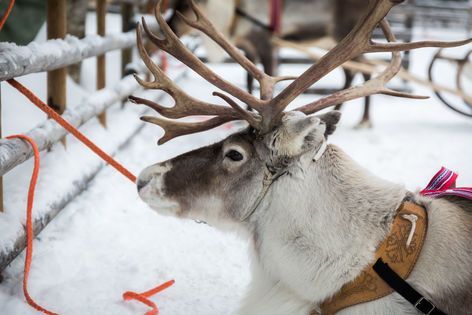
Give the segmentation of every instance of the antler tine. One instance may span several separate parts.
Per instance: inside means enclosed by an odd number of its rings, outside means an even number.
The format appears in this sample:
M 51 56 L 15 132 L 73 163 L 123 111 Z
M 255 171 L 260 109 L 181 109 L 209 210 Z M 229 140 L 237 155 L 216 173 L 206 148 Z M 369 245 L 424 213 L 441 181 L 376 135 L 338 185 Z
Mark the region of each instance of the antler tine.
M 399 97 L 419 99 L 429 98 L 426 96 L 420 96 L 396 91 L 386 88 L 385 85 L 401 70 L 401 57 L 400 52 L 392 52 L 392 59 L 388 67 L 379 75 L 361 85 L 342 90 L 316 101 L 295 109 L 295 111 L 300 111 L 308 115 L 316 112 L 328 107 L 354 99 L 374 94 L 385 94 Z M 387 40 L 391 42 L 397 41 L 386 19 L 383 19 L 380 24 Z
M 161 145 L 170 140 L 180 136 L 196 133 L 212 129 L 233 120 L 237 120 L 238 118 L 219 116 L 200 122 L 190 123 L 182 122 L 156 117 L 147 116 L 143 116 L 140 120 L 158 125 L 164 129 L 164 136 L 159 139 L 157 144 Z
M 211 70 L 189 50 L 185 46 L 171 29 L 161 14 L 161 4 L 162 0 L 159 0 L 156 5 L 155 10 L 155 16 L 161 31 L 165 35 L 162 39 L 152 33 L 143 18 L 143 27 L 152 42 L 161 49 L 167 52 L 182 62 L 198 74 L 204 79 L 215 86 L 231 95 L 232 95 L 256 110 L 262 106 L 263 102 L 249 93 L 234 85 L 224 79 Z
M 370 46 L 367 52 L 383 52 L 404 51 L 416 49 L 421 48 L 429 48 L 433 47 L 440 48 L 447 48 L 456 47 L 468 44 L 472 42 L 472 38 L 458 41 L 421 41 L 409 43 L 383 43 L 371 42 Z
M 139 76 L 134 75 L 139 84 L 149 89 L 157 89 L 165 91 L 175 100 L 175 107 L 165 107 L 157 103 L 137 97 L 132 96 L 128 99 L 133 102 L 151 107 L 162 115 L 169 118 L 180 118 L 195 115 L 214 115 L 227 116 L 235 118 L 242 117 L 234 110 L 228 107 L 221 106 L 204 102 L 196 99 L 187 94 L 182 90 L 154 63 L 144 47 L 142 40 L 142 28 L 139 24 L 136 29 L 137 35 L 137 43 L 138 51 L 143 61 L 154 77 L 154 82 L 149 82 L 142 80 Z
M 371 0 L 364 16 L 358 22 L 351 32 L 342 41 L 315 64 L 312 66 L 274 98 L 264 107 L 265 111 L 260 113 L 263 117 L 263 125 L 265 130 L 270 130 L 278 122 L 282 115 L 283 110 L 298 96 L 313 84 L 330 72 L 347 61 L 367 52 L 384 51 L 393 52 L 424 47 L 444 45 L 448 47 L 456 46 L 470 42 L 470 40 L 455 42 L 444 43 L 436 42 L 421 42 L 409 44 L 401 44 L 397 43 L 387 44 L 383 44 L 373 43 L 371 39 L 372 33 L 374 29 L 385 17 L 394 6 L 405 1 L 403 0 Z M 347 97 L 345 93 L 350 90 L 350 97 L 354 97 L 354 93 L 349 89 L 337 93 L 322 100 L 320 100 L 320 104 L 325 101 L 339 97 Z M 399 95 L 398 92 L 384 90 L 382 93 L 393 95 Z M 365 96 L 366 91 L 361 92 L 357 89 L 358 97 Z M 366 88 L 373 88 L 370 86 L 376 84 L 380 81 L 374 81 L 374 83 L 369 83 Z
M 202 32 L 218 44 L 222 48 L 251 75 L 259 82 L 261 87 L 260 89 L 261 99 L 266 100 L 272 98 L 275 84 L 281 80 L 280 78 L 275 78 L 268 75 L 260 69 L 243 54 L 233 44 L 229 42 L 221 32 L 215 28 L 211 22 L 203 13 L 193 0 L 188 0 L 196 18 L 195 20 L 191 20 L 179 12 L 177 14 L 186 24 Z M 259 110 L 256 106 L 254 109 Z
M 260 128 L 260 119 L 256 118 L 252 113 L 246 110 L 239 106 L 236 102 L 226 95 L 222 93 L 216 91 L 212 94 L 221 98 L 225 101 L 234 109 L 238 112 L 240 116 L 248 122 L 253 128 L 258 129 Z

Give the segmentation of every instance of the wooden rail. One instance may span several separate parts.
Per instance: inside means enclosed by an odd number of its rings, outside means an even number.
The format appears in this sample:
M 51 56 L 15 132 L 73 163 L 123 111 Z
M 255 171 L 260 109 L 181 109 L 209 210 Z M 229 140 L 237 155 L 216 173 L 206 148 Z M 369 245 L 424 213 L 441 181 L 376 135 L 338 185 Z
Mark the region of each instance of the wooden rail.
M 41 44 L 33 43 L 26 46 L 18 46 L 12 43 L 2 43 L 0 58 L 0 81 L 6 80 L 17 77 L 29 74 L 54 70 L 74 64 L 88 58 L 97 56 L 115 50 L 133 47 L 136 43 L 136 35 L 134 31 L 130 32 L 110 35 L 103 37 L 95 35 L 89 35 L 82 39 L 70 36 L 62 40 L 49 41 Z
M 47 0 L 48 41 L 40 44 L 32 43 L 26 46 L 18 46 L 12 43 L 0 43 L 0 89 L 2 81 L 33 73 L 48 72 L 48 104 L 52 107 L 74 126 L 78 127 L 95 117 L 99 117 L 102 124 L 106 124 L 104 113 L 107 108 L 126 99 L 131 94 L 142 92 L 142 88 L 131 75 L 125 75 L 118 83 L 111 87 L 106 87 L 106 73 L 105 54 L 111 51 L 124 49 L 130 53 L 122 59 L 122 68 L 132 59 L 132 49 L 136 44 L 136 36 L 131 24 L 133 8 L 132 4 L 128 4 L 126 32 L 105 36 L 107 4 L 106 0 L 97 0 L 97 35 L 87 36 L 82 39 L 66 35 L 66 0 Z M 66 86 L 67 66 L 80 62 L 89 57 L 97 57 L 97 91 L 93 93 L 77 107 L 71 110 L 66 108 Z M 97 160 L 93 167 L 88 169 L 75 181 L 72 188 L 48 204 L 47 211 L 39 217 L 34 218 L 34 231 L 36 235 L 72 200 L 84 190 L 104 165 L 101 161 Z M 0 91 L 0 213 L 3 209 L 3 194 L 1 176 L 33 156 L 32 147 L 18 139 L 1 139 L 1 89 Z M 25 134 L 36 142 L 41 151 L 46 150 L 66 136 L 67 132 L 54 121 L 47 120 Z M 8 237 L 11 243 L 2 236 L 0 240 L 0 273 L 25 247 L 25 235 L 23 230 L 18 230 Z M 125 138 L 111 154 L 118 151 L 132 139 L 145 125 L 138 120 L 121 136 Z M 167 94 L 164 93 L 144 92 L 146 98 L 159 100 Z M 144 76 L 148 71 L 143 63 L 136 63 L 133 69 Z M 170 74 L 177 82 L 184 76 L 184 70 Z M 147 109 L 137 114 L 142 115 L 146 113 Z M 157 24 L 153 23 L 151 27 L 157 29 Z
M 62 116 L 73 125 L 78 127 L 103 112 L 107 108 L 126 98 L 133 93 L 141 90 L 141 86 L 136 81 L 132 75 L 128 75 L 117 83 L 113 88 L 100 90 L 92 94 L 79 106 L 72 110 L 66 110 Z M 30 146 L 26 143 L 18 139 L 4 140 L 0 140 L 0 177 L 12 169 L 27 160 L 33 156 L 33 152 Z M 48 120 L 25 134 L 36 141 L 40 150 L 47 149 L 64 137 L 68 133 L 54 121 Z M 136 69 L 140 72 L 144 72 L 144 65 L 141 65 L 141 69 Z M 100 103 L 93 100 L 100 99 Z
M 90 182 L 105 165 L 102 163 L 98 163 L 93 168 L 84 173 L 80 179 L 76 181 L 72 189 L 49 204 L 47 213 L 41 217 L 34 218 L 33 223 L 34 234 L 38 235 L 47 224 L 53 220 L 64 207 L 87 188 Z M 9 246 L 0 246 L 2 248 L 8 247 L 2 253 L 0 250 L 0 272 L 8 266 L 24 249 L 26 245 L 26 238 L 24 233 L 22 232 L 15 242 Z M 146 125 L 137 120 L 129 134 L 117 147 L 110 155 L 114 155 L 129 143 Z M 43 131 L 49 128 L 64 130 L 52 121 L 47 121 L 41 126 L 27 133 L 27 135 L 37 137 L 38 133 L 34 131 Z M 116 91 L 121 90 L 131 83 L 132 76 L 128 76 L 113 88 Z M 3 149 L 5 145 L 10 149 L 19 143 L 14 140 L 3 140 L 0 144 L 0 150 L 4 153 Z M 158 93 L 148 92 L 145 97 L 158 101 L 165 97 L 166 93 Z M 110 91 L 96 91 L 96 94 L 91 95 L 89 101 L 84 106 L 92 107 L 93 100 L 99 93 L 104 94 Z M 180 71 L 174 78 L 177 82 L 184 77 L 184 71 Z M 71 116 L 79 116 L 67 111 L 63 115 L 67 120 Z M 111 104 L 115 104 L 121 98 L 117 95 L 113 100 L 109 99 Z M 30 147 L 23 143 L 28 149 L 24 152 L 30 157 Z M 149 114 L 150 109 L 146 109 L 139 115 L 144 115 Z M 42 149 L 44 149 L 44 142 L 42 142 Z M 142 89 L 139 85 L 138 89 Z M 4 165 L 1 161 L 0 165 Z

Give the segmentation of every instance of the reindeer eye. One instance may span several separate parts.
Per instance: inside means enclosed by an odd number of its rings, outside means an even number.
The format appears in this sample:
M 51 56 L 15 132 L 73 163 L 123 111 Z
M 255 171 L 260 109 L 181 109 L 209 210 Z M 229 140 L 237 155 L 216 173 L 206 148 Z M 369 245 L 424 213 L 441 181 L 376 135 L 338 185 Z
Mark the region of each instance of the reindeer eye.
M 235 150 L 231 150 L 227 152 L 225 156 L 232 160 L 233 161 L 239 161 L 243 160 L 244 157 L 243 156 L 241 153 Z

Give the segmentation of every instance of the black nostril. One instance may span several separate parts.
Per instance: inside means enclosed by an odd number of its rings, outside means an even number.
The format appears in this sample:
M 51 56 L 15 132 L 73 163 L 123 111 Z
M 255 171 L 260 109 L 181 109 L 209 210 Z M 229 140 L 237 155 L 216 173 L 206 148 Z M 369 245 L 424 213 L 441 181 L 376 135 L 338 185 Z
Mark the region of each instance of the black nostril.
M 148 182 L 147 181 L 139 180 L 137 182 L 137 190 L 139 191 L 144 187 L 146 186 Z

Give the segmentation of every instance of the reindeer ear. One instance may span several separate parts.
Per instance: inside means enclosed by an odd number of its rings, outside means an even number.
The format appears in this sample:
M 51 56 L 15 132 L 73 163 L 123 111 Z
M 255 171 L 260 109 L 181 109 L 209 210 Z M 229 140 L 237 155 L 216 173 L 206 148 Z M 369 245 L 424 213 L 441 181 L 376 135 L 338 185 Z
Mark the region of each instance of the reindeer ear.
M 267 139 L 268 147 L 270 148 L 279 155 L 294 157 L 309 151 L 323 141 L 326 129 L 326 125 L 321 123 L 321 118 L 314 116 L 306 116 L 305 114 L 298 112 L 287 112 L 282 119 L 282 123 L 278 127 Z
M 315 116 L 317 117 L 326 124 L 325 137 L 329 135 L 333 134 L 336 129 L 337 124 L 340 120 L 341 116 L 341 112 L 337 110 L 333 110 L 325 114 Z

